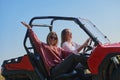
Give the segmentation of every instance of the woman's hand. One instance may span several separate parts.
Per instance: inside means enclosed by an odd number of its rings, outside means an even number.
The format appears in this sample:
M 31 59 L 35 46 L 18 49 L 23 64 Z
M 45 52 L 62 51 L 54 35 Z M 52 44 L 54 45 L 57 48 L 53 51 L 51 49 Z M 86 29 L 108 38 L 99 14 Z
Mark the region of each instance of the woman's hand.
M 23 25 L 29 29 L 31 29 L 31 26 L 25 23 L 26 22 L 21 22 Z
M 84 47 L 88 46 L 88 44 L 91 40 L 91 38 L 88 38 L 83 45 L 84 45 Z

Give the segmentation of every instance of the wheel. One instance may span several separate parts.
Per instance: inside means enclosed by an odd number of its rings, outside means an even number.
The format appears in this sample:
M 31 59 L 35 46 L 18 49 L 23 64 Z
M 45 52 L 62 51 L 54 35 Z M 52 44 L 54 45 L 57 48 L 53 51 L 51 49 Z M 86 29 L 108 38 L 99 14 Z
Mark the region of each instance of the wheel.
M 83 53 L 85 53 L 90 50 L 92 50 L 95 45 L 95 43 L 91 40 L 89 40 L 88 46 L 84 47 L 83 49 Z
M 115 79 L 115 76 L 119 77 L 120 76 L 120 73 L 119 73 L 120 71 L 119 71 L 120 70 L 120 55 L 116 55 L 111 57 L 109 56 L 109 57 L 107 57 L 103 62 L 102 65 L 100 66 L 100 69 L 99 69 L 99 75 L 98 75 L 100 80 L 118 80 L 118 78 Z M 111 79 L 112 77 L 113 79 Z M 113 76 L 111 77 L 111 76 Z M 118 70 L 119 69 L 119 70 Z M 118 71 L 117 70 L 118 70 Z M 119 73 L 119 74 L 118 74 Z
M 118 69 L 114 70 L 114 71 L 111 76 L 110 80 L 120 80 L 120 66 Z

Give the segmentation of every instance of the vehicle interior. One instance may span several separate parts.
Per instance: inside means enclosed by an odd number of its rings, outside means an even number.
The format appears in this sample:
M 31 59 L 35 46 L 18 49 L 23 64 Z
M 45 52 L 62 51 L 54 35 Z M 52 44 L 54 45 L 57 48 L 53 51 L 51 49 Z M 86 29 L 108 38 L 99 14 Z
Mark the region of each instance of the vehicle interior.
M 61 31 L 66 28 L 70 29 L 72 31 L 73 41 L 75 41 L 75 42 L 80 44 L 85 43 L 83 42 L 89 38 L 89 36 L 74 22 L 75 20 L 74 18 L 66 17 L 36 17 L 32 19 L 31 20 L 29 24 L 30 25 L 31 25 L 33 30 L 39 39 L 41 41 L 46 43 L 46 39 L 47 35 L 50 31 L 53 31 L 57 33 L 59 39 L 59 43 L 58 45 L 60 48 L 61 35 Z M 47 79 L 52 80 L 50 79 L 55 80 L 59 80 L 61 79 L 66 80 L 70 80 L 71 78 L 71 77 L 75 76 L 76 72 L 75 71 L 69 72 L 71 73 L 62 74 L 58 76 L 54 77 L 51 77 L 51 73 L 50 75 L 45 68 L 45 64 L 42 59 L 40 55 L 38 53 L 36 48 L 35 47 L 35 46 L 30 39 L 28 33 L 28 32 L 27 30 L 24 41 L 24 46 L 27 53 L 29 57 L 30 61 L 34 68 L 37 75 L 38 75 L 39 79 L 43 80 Z M 81 52 L 86 51 L 88 55 L 89 53 L 90 55 L 90 51 L 88 51 L 88 49 L 84 48 L 80 53 L 83 53 Z M 94 45 L 91 40 L 91 43 L 90 41 L 89 45 Z M 90 49 L 92 49 L 91 47 Z

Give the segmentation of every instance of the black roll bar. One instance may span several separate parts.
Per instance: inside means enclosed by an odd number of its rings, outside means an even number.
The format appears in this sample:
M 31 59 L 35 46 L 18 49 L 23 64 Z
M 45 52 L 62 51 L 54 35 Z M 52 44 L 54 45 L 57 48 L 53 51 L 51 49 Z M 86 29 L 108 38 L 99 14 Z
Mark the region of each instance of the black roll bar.
M 88 31 L 85 26 L 80 22 L 78 18 L 72 17 L 68 17 L 54 16 L 37 16 L 39 17 L 34 17 L 30 20 L 29 24 L 31 27 L 36 26 L 42 26 L 40 25 L 35 25 L 32 23 L 33 21 L 39 19 L 37 20 L 42 19 L 51 19 L 50 25 L 42 25 L 47 27 L 48 26 L 50 30 L 51 32 L 52 30 L 52 29 L 54 21 L 59 20 L 73 21 L 81 27 L 90 37 L 90 39 L 91 37 L 93 41 L 97 44 L 99 43 L 96 39 L 91 33 L 90 31 L 89 33 L 89 29 Z M 28 35 L 28 30 L 27 30 L 24 40 L 24 46 L 27 52 L 28 52 L 26 44 L 26 42 Z

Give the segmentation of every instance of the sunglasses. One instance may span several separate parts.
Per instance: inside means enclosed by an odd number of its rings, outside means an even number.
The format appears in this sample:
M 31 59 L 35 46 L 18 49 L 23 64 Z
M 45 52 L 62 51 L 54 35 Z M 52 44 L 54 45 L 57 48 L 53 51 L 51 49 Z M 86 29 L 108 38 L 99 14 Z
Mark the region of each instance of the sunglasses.
M 50 36 L 50 39 L 55 40 L 57 40 L 57 37 L 54 36 Z

